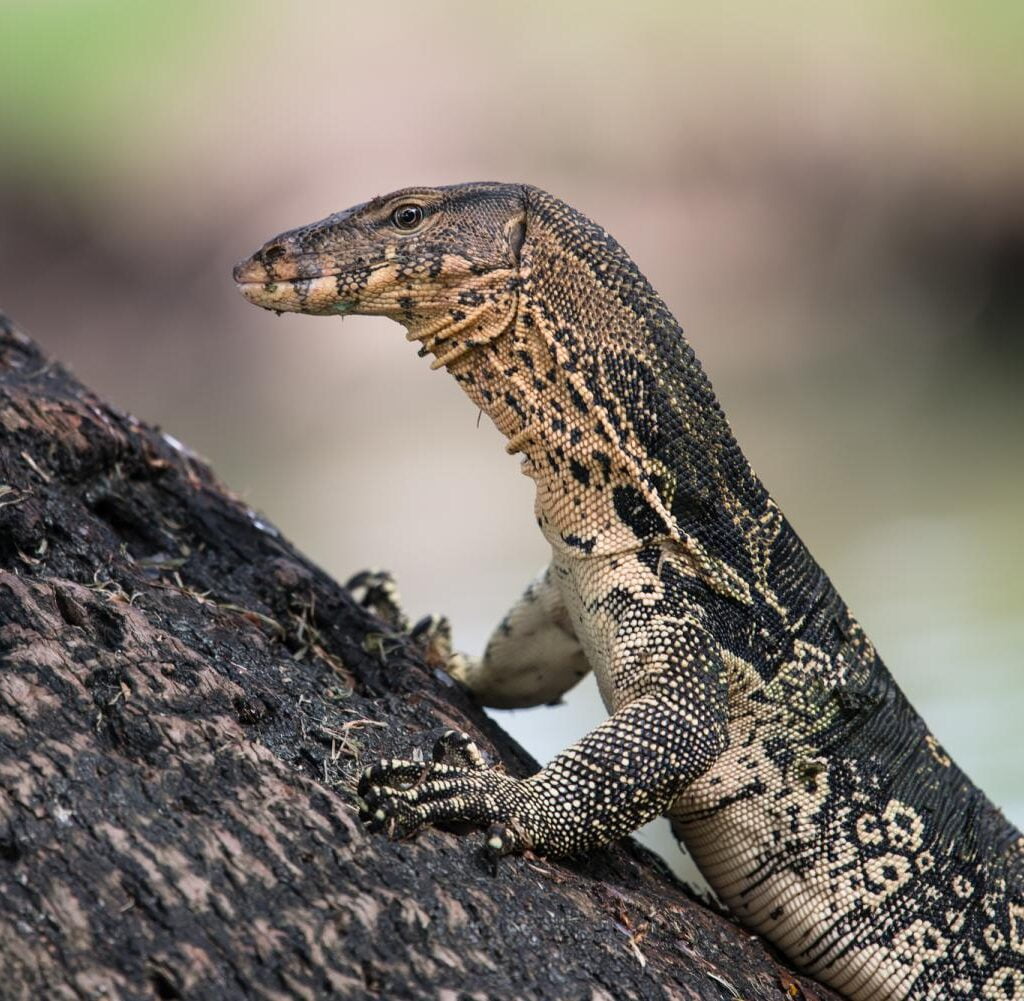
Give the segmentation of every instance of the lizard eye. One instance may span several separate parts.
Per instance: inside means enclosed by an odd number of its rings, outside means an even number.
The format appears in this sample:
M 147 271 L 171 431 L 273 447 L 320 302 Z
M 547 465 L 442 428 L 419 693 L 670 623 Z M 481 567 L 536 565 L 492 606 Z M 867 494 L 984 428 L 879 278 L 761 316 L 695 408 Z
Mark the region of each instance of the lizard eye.
M 414 229 L 422 222 L 423 216 L 423 211 L 420 206 L 413 204 L 405 204 L 397 207 L 392 213 L 391 219 L 394 225 L 398 228 L 404 230 L 410 230 Z

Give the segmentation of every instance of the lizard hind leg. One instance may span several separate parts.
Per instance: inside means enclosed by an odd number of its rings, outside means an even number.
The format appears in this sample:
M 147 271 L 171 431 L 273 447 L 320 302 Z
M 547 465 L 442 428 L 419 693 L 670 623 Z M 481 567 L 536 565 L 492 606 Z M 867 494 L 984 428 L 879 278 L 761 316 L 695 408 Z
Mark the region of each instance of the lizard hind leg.
M 554 703 L 588 673 L 591 667 L 575 634 L 560 590 L 550 566 L 530 584 L 493 632 L 482 659 L 456 654 L 450 657 L 447 668 L 450 675 L 469 689 L 483 705 L 495 708 L 520 708 Z

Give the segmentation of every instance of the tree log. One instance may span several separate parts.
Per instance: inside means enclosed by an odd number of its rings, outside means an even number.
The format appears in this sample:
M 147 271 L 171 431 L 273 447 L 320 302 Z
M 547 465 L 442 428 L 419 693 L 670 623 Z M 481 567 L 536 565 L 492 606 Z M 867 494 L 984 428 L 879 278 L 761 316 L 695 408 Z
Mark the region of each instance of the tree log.
M 296 551 L 280 533 L 219 484 L 205 464 L 181 444 L 97 398 L 0 316 L 0 997 L 12 999 L 434 998 L 439 999 L 835 999 L 835 995 L 787 970 L 762 942 L 696 900 L 655 858 L 628 840 L 576 861 L 508 857 L 493 874 L 480 858 L 480 834 L 429 829 L 401 842 L 365 832 L 357 818 L 354 779 L 368 762 L 428 747 L 443 728 L 464 729 L 515 775 L 537 767 L 417 646 L 397 621 L 385 622 Z

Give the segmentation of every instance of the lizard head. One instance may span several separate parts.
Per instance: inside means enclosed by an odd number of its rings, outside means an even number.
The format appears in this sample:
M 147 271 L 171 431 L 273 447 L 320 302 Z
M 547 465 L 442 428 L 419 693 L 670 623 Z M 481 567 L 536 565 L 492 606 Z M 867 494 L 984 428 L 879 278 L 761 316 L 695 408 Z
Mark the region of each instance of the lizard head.
M 620 245 L 606 231 L 562 201 L 530 185 L 473 183 L 434 188 L 406 188 L 277 236 L 234 269 L 234 278 L 245 299 L 265 309 L 325 315 L 383 315 L 400 322 L 437 368 L 444 367 L 506 438 L 509 453 L 523 452 L 523 471 L 538 482 L 537 514 L 548 540 L 572 553 L 621 553 L 624 547 L 678 532 L 675 512 L 695 523 L 709 511 L 729 512 L 714 492 L 724 480 L 746 483 L 751 475 L 704 375 L 673 316 Z M 708 468 L 721 457 L 722 474 L 709 480 Z
M 407 188 L 340 212 L 312 224 L 280 234 L 234 268 L 234 279 L 243 297 L 264 309 L 326 315 L 385 315 L 402 323 L 429 350 L 464 342 L 475 328 L 489 329 L 510 311 L 514 314 L 520 253 L 525 238 L 526 192 L 520 184 L 478 183 L 436 188 Z

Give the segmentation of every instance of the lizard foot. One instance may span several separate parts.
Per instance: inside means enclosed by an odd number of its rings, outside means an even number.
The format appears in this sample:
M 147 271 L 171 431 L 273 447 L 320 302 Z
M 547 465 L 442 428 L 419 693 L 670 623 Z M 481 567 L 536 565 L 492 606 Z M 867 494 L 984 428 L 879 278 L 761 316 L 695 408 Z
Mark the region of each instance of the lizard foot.
M 407 619 L 401 605 L 401 600 L 394 577 L 388 571 L 374 570 L 364 570 L 351 577 L 345 586 L 353 595 L 360 606 L 369 610 L 397 630 L 404 631 L 408 626 Z
M 480 751 L 465 733 L 449 730 L 439 739 L 434 748 L 432 761 L 397 759 L 384 760 L 365 769 L 359 781 L 358 792 L 361 799 L 360 817 L 371 830 L 383 830 L 393 837 L 402 837 L 430 824 L 461 821 L 491 826 L 485 851 L 490 857 L 505 854 L 523 845 L 522 840 L 515 836 L 514 814 L 522 796 L 518 780 L 487 766 Z
M 420 619 L 409 631 L 409 637 L 423 649 L 425 658 L 430 665 L 443 668 L 452 657 L 452 632 L 450 622 L 445 616 L 430 614 Z
M 422 618 L 412 628 L 409 634 L 411 639 L 420 645 L 424 652 L 424 658 L 431 667 L 439 668 L 455 680 L 466 686 L 466 678 L 473 666 L 471 659 L 465 655 L 453 651 L 451 623 L 446 617 L 431 614 Z

